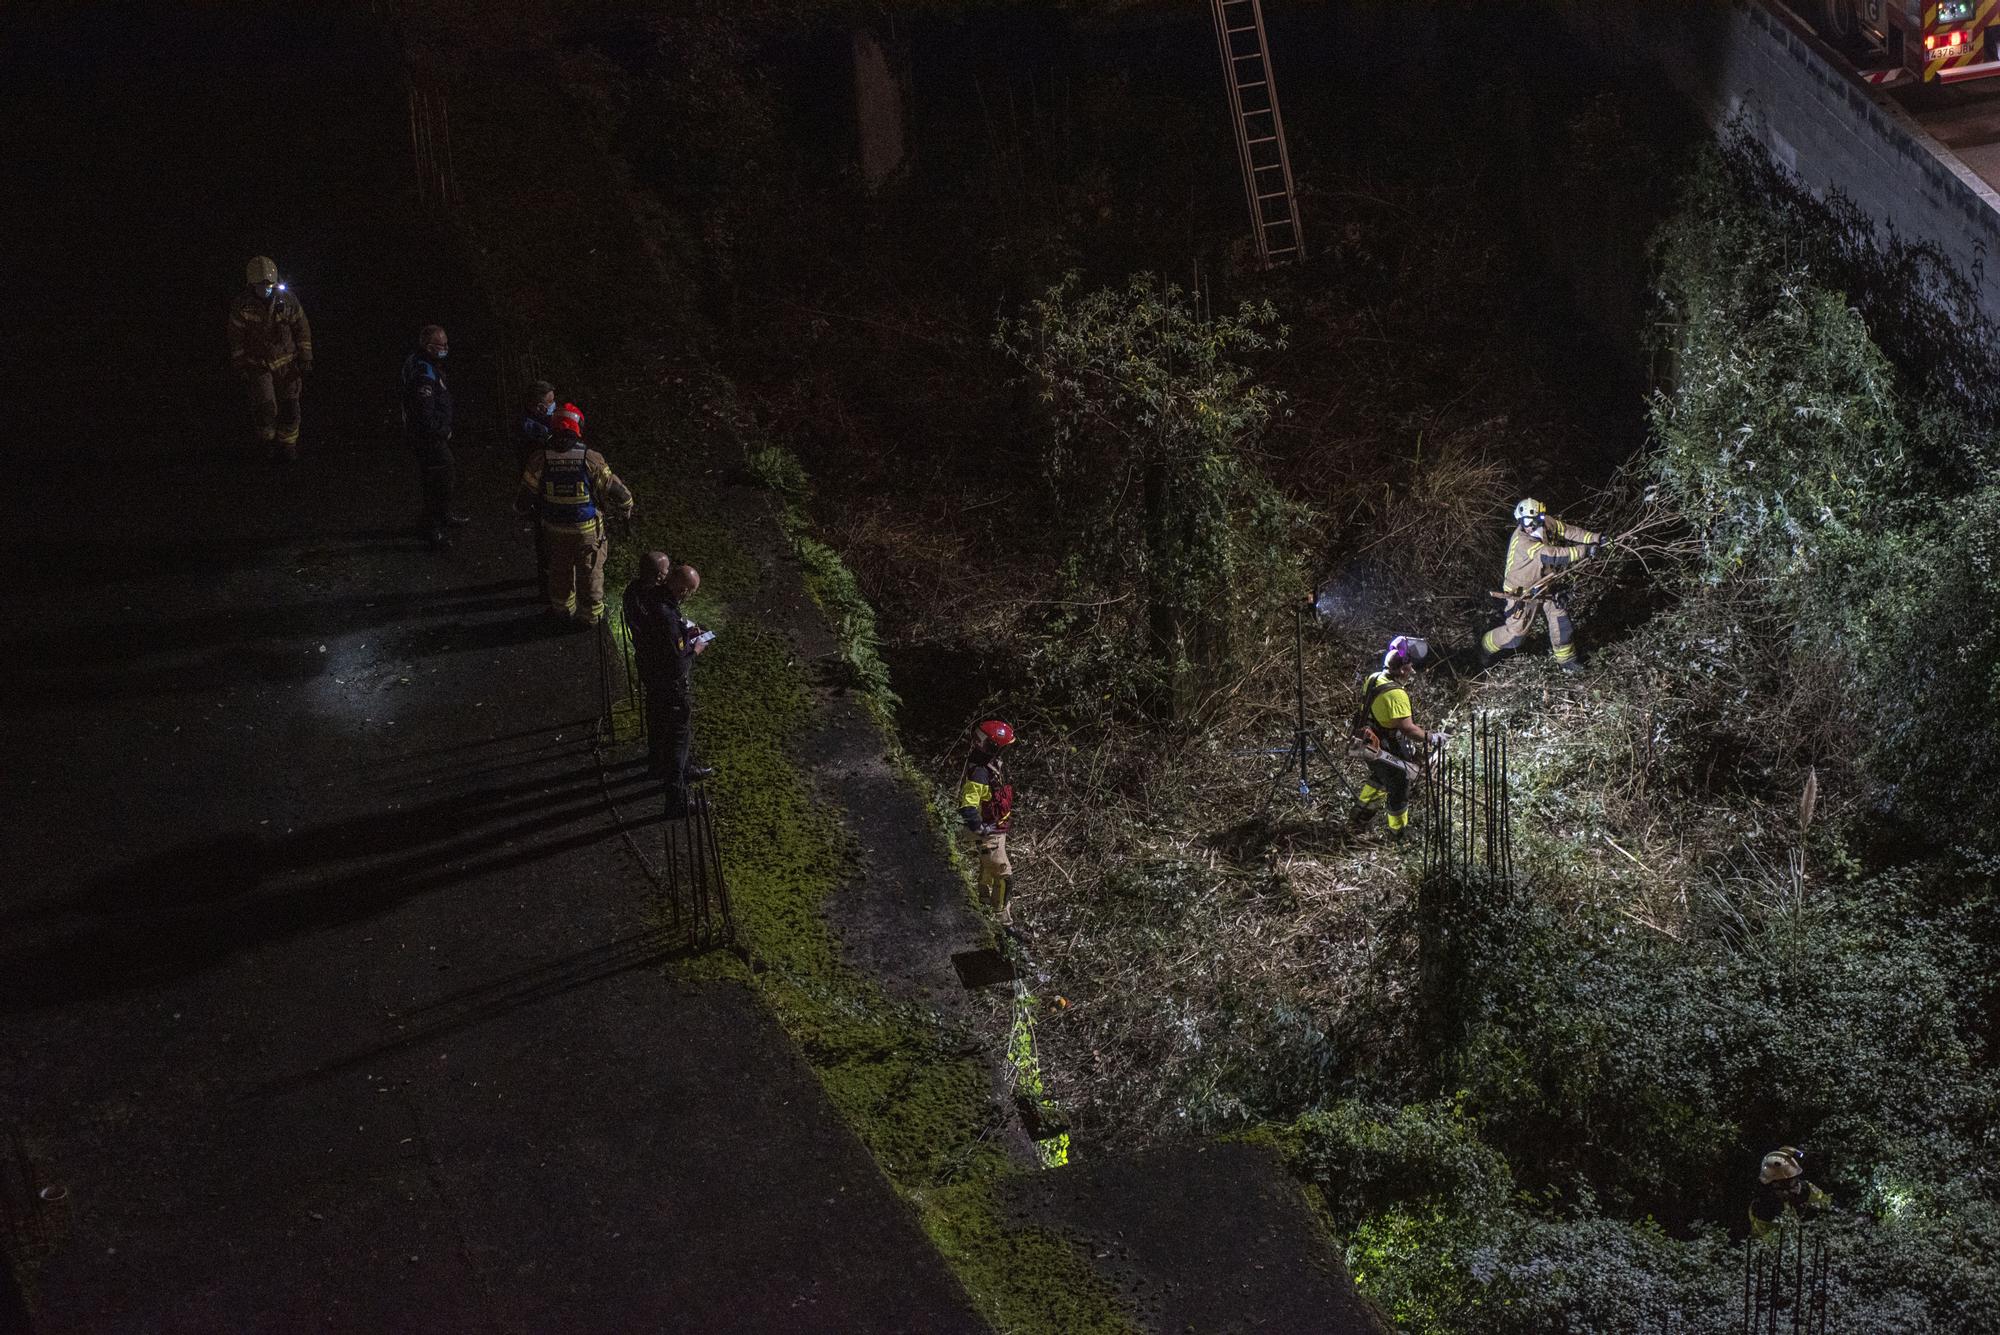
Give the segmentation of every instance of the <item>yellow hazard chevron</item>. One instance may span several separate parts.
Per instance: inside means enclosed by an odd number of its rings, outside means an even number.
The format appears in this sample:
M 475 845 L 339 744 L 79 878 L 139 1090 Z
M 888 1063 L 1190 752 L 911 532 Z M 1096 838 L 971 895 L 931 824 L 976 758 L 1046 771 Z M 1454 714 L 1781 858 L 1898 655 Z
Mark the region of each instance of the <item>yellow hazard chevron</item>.
M 1962 68 L 1973 63 L 1983 49 L 1986 30 L 1993 18 L 2000 0 L 1981 0 L 1975 11 L 1962 30 L 1967 33 L 1967 40 L 1956 48 L 1942 48 L 1927 53 L 1923 79 L 1927 82 L 1934 80 L 1942 71 Z M 1938 8 L 1934 3 L 1925 5 L 1923 27 L 1927 33 L 1935 28 Z

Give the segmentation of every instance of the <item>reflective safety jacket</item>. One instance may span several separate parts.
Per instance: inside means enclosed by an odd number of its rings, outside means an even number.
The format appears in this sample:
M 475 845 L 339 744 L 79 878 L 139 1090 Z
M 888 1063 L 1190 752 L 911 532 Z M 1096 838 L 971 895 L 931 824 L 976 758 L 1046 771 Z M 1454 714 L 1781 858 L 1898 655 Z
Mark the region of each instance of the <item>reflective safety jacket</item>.
M 289 292 L 275 291 L 268 300 L 247 287 L 230 305 L 227 326 L 232 367 L 239 372 L 276 371 L 289 367 L 297 358 L 308 363 L 313 359 L 310 325 L 299 301 Z
M 1005 782 L 1004 767 L 999 758 L 975 756 L 968 761 L 961 786 L 960 817 L 967 829 L 977 832 L 991 826 L 995 832 L 1004 833 L 1010 829 L 1013 788 Z
M 1363 727 L 1371 729 L 1387 751 L 1408 760 L 1406 745 L 1409 739 L 1400 730 L 1400 723 L 1413 716 L 1412 705 L 1406 689 L 1385 669 L 1371 674 L 1364 682 L 1362 703 L 1357 720 L 1357 732 Z
M 629 517 L 634 505 L 632 496 L 601 455 L 572 439 L 569 448 L 546 448 L 531 455 L 521 480 L 522 509 L 537 516 L 546 530 L 596 537 L 603 534 L 600 497 L 622 516 Z
M 1501 591 L 1514 596 L 1526 596 L 1549 575 L 1572 565 L 1584 557 L 1586 545 L 1601 540 L 1597 533 L 1568 525 L 1551 514 L 1544 517 L 1546 537 L 1539 539 L 1522 527 L 1516 526 L 1509 541 Z M 1548 539 L 1563 539 L 1559 543 Z

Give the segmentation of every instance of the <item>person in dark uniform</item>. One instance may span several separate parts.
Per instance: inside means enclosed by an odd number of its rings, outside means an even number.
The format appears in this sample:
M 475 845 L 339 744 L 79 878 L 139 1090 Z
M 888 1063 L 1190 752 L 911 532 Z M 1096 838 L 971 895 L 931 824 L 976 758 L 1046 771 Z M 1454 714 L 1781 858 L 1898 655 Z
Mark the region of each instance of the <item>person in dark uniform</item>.
M 550 444 L 556 407 L 556 396 L 551 383 L 537 380 L 530 388 L 516 427 L 516 442 L 519 448 L 521 469 L 526 470 L 532 456 L 547 448 Z M 533 526 L 536 562 L 536 588 L 542 587 L 546 580 L 547 562 L 547 544 L 543 527 L 538 518 Z
M 431 324 L 420 332 L 417 350 L 406 359 L 401 374 L 404 416 L 419 467 L 421 491 L 420 529 L 434 552 L 450 548 L 449 527 L 467 522 L 467 517 L 452 510 L 456 464 L 450 446 L 453 427 L 453 401 L 442 369 L 449 349 L 445 329 Z
M 699 574 L 691 565 L 674 565 L 664 552 L 652 551 L 643 556 L 638 574 L 624 590 L 622 605 L 624 620 L 632 635 L 638 671 L 646 693 L 650 772 L 665 782 L 670 814 L 686 810 L 687 784 L 710 777 L 712 770 L 691 764 L 691 669 L 694 658 L 704 651 L 709 641 L 701 627 L 682 616 L 682 604 L 699 586 Z

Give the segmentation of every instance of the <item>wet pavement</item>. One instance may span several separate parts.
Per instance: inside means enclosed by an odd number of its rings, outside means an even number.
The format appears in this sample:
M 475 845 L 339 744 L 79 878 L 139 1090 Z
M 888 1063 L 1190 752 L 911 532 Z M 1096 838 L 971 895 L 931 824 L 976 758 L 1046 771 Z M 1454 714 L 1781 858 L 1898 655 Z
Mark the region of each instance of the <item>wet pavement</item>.
M 528 540 L 509 512 L 513 458 L 497 433 L 477 297 L 404 197 L 394 70 L 364 32 L 222 14 L 149 27 L 121 12 L 12 35 L 9 117 L 62 188 L 5 202 L 10 292 L 38 318 L 8 322 L 0 364 L 54 403 L 14 490 L 4 542 L 18 576 L 0 651 L 0 745 L 7 757 L 0 891 L 0 1122 L 12 1167 L 69 1193 L 32 1275 L 37 1330 L 981 1329 L 962 1291 L 755 996 L 732 984 L 679 988 L 664 975 L 648 885 L 625 849 L 608 798 L 638 821 L 651 805 L 636 767 L 601 769 L 592 744 L 594 660 L 588 638 L 549 635 L 530 584 Z M 276 469 L 251 453 L 239 393 L 223 373 L 222 314 L 246 256 L 275 253 L 313 318 L 319 370 L 307 387 L 303 462 Z M 415 471 L 393 428 L 395 370 L 415 326 L 431 318 L 452 329 L 466 526 L 457 551 L 433 557 L 414 540 Z

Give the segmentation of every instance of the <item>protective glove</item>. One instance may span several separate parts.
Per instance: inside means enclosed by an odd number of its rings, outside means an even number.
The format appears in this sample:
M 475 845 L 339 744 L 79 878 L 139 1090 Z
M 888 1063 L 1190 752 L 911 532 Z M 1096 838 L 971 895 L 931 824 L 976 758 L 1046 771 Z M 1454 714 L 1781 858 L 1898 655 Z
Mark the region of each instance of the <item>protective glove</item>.
M 295 363 L 299 375 L 302 378 L 311 373 L 313 368 L 312 362 L 310 358 L 300 358 Z
M 1603 544 L 1601 540 L 1594 540 L 1585 545 L 1585 554 L 1586 558 L 1592 558 L 1597 556 L 1602 548 Z
M 1426 734 L 1426 742 L 1428 747 L 1435 749 L 1443 745 L 1446 739 L 1445 735 L 1440 731 L 1431 731 Z

